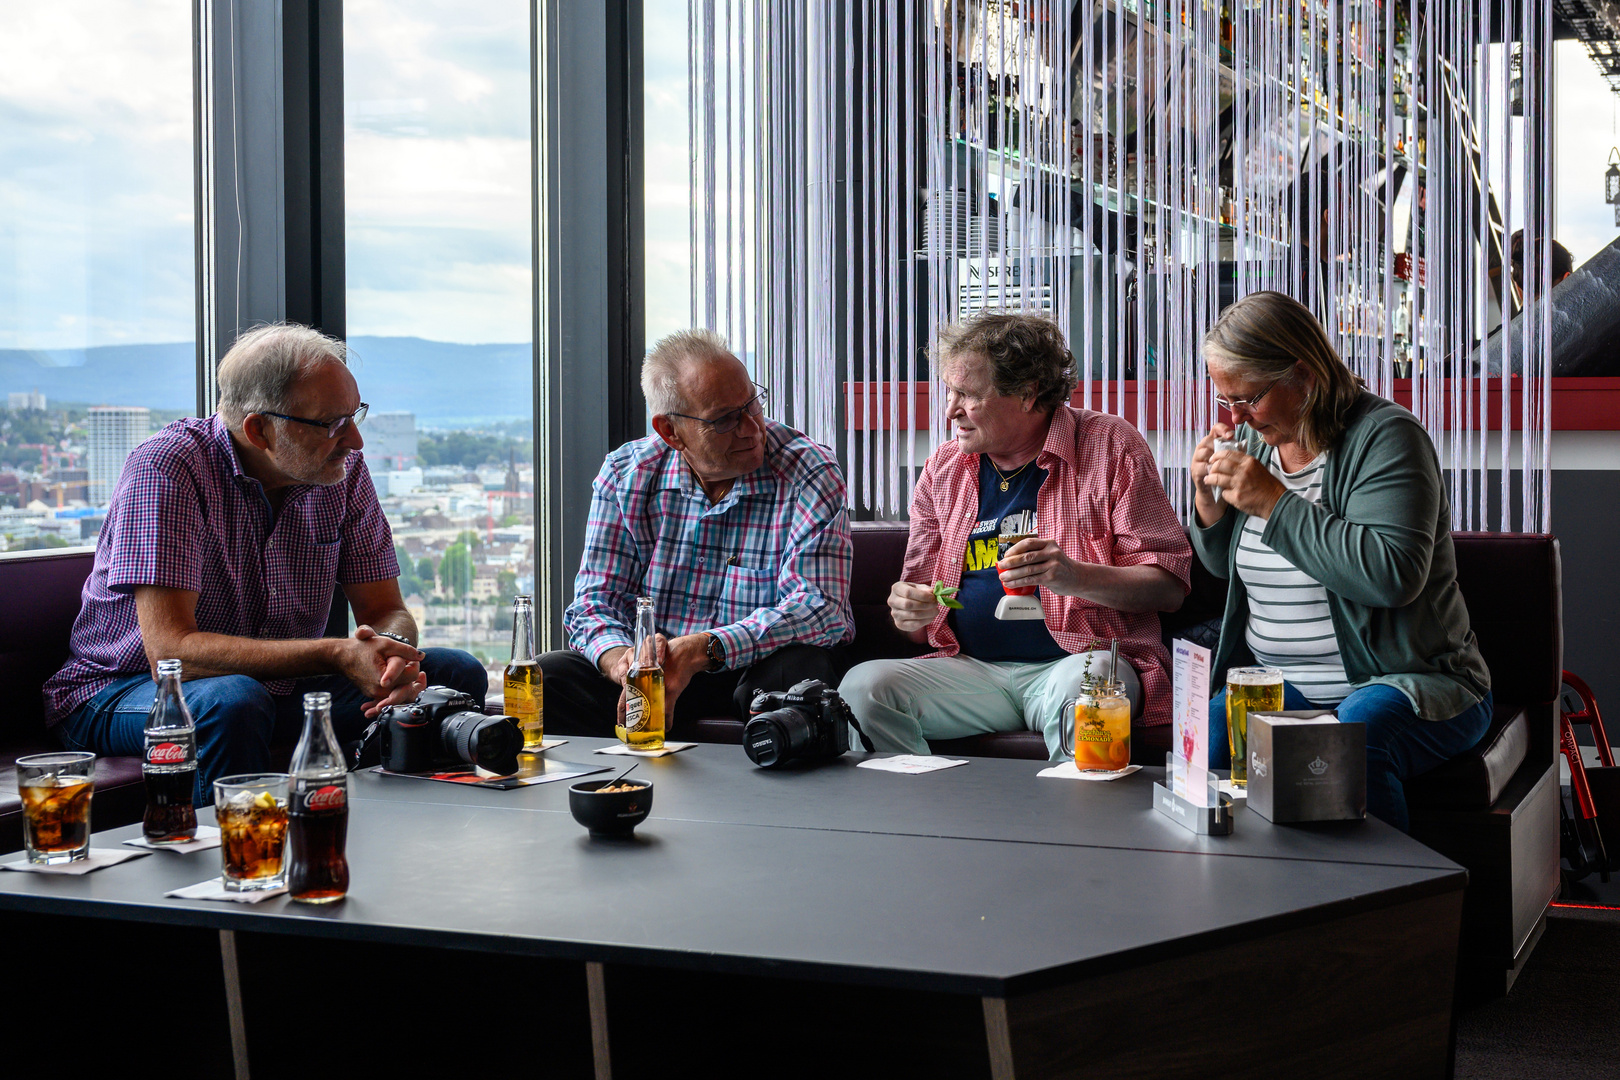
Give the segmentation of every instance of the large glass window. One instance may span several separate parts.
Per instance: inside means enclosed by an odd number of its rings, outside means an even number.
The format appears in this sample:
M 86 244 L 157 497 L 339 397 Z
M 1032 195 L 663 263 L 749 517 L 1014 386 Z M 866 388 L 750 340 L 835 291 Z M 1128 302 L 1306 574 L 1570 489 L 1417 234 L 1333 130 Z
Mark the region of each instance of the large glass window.
M 687 0 L 644 0 L 643 81 L 644 134 L 645 339 L 647 347 L 670 333 L 690 326 L 690 167 L 688 81 L 689 36 Z
M 10 550 L 91 543 L 99 529 L 108 497 L 129 449 L 165 422 L 195 411 L 193 108 L 190 0 L 75 0 L 71 3 L 9 4 L 0 9 L 0 407 L 0 543 Z
M 367 457 L 400 552 L 402 592 L 422 631 L 422 643 L 468 649 L 495 671 L 508 661 L 511 597 L 534 586 L 533 415 L 529 3 L 519 0 L 347 0 L 344 7 L 348 328 L 356 376 L 372 411 L 363 430 Z

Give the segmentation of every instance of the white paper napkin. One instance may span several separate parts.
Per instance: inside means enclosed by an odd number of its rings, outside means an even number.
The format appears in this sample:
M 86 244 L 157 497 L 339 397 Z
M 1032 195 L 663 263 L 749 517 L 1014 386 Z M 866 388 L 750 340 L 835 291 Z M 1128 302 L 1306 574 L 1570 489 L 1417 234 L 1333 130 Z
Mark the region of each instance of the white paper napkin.
M 1116 772 L 1080 770 L 1073 761 L 1067 761 L 1040 771 L 1037 775 L 1041 777 L 1049 777 L 1100 782 L 1110 782 L 1121 778 L 1141 769 L 1142 765 L 1130 765 Z
M 86 859 L 73 862 L 50 865 L 33 864 L 23 860 L 0 864 L 0 869 L 53 874 L 81 875 L 149 854 L 140 850 L 125 851 L 114 849 L 102 849 L 90 848 Z
M 221 844 L 219 828 L 210 826 L 198 826 L 193 840 L 181 843 L 160 844 L 149 841 L 143 836 L 124 841 L 124 845 L 155 851 L 165 851 L 180 854 L 188 854 L 194 852 L 216 848 Z
M 666 742 L 663 748 L 656 750 L 637 750 L 623 744 L 618 744 L 598 749 L 594 753 L 613 755 L 624 755 L 642 757 L 657 757 L 670 755 L 690 748 L 698 744 L 690 742 Z
M 269 898 L 286 893 L 288 888 L 284 885 L 278 888 L 242 892 L 226 891 L 221 877 L 215 877 L 193 885 L 163 894 L 168 897 L 250 903 L 257 903 Z
M 892 757 L 867 759 L 857 763 L 857 767 L 915 775 L 965 765 L 969 762 L 964 759 L 955 759 L 926 755 L 900 755 Z

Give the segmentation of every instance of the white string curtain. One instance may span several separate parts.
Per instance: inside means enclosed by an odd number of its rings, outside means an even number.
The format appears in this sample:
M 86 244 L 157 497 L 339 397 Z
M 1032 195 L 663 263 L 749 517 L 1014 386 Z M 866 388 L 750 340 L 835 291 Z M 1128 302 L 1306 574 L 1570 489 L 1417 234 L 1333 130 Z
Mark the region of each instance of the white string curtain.
M 1042 310 L 1068 332 L 1080 376 L 1079 403 L 1127 417 L 1149 437 L 1179 513 L 1191 508 L 1186 462 L 1216 414 L 1198 343 L 1224 304 L 1257 289 L 1280 289 L 1312 308 L 1348 363 L 1375 392 L 1407 401 L 1432 435 L 1448 471 L 1455 528 L 1548 529 L 1550 198 L 1548 118 L 1551 15 L 1547 0 L 1517 0 L 1477 9 L 1469 0 L 1222 0 L 1079 0 L 873 0 L 788 6 L 758 0 L 691 0 L 692 321 L 723 331 L 758 379 L 772 388 L 771 413 L 840 451 L 854 505 L 901 517 L 920 461 L 949 433 L 929 353 L 940 327 L 985 310 Z M 1522 287 L 1508 270 L 1510 235 L 1526 232 Z

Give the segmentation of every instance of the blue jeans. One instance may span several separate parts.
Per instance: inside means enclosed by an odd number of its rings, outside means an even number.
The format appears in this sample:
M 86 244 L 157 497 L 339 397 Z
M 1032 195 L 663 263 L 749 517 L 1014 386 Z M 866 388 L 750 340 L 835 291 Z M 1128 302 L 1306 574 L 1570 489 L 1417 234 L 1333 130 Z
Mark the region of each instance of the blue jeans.
M 1426 721 L 1419 719 L 1408 698 L 1399 689 L 1383 684 L 1373 684 L 1352 692 L 1335 708 L 1340 722 L 1365 724 L 1367 751 L 1367 811 L 1406 833 L 1410 824 L 1402 781 L 1431 770 L 1474 747 L 1485 734 L 1491 722 L 1494 700 L 1489 692 L 1480 703 L 1447 721 Z M 1226 723 L 1225 689 L 1210 701 L 1210 768 L 1226 769 L 1231 764 Z M 1290 710 L 1325 708 L 1312 703 L 1294 686 L 1284 682 L 1284 708 Z
M 358 739 L 368 722 L 361 711 L 367 697 L 343 675 L 329 675 L 298 680 L 293 693 L 273 696 L 263 684 L 248 676 L 230 675 L 185 681 L 182 688 L 195 723 L 198 763 L 195 797 L 198 805 L 213 805 L 212 782 L 222 776 L 270 770 L 272 742 L 295 739 L 303 720 L 303 694 L 323 691 L 332 694 L 332 722 L 340 743 Z M 113 756 L 142 756 L 145 724 L 156 695 L 156 683 L 148 672 L 118 679 L 56 726 L 57 737 L 66 748 Z M 428 648 L 421 666 L 430 685 L 446 685 L 484 702 L 487 691 L 487 674 L 475 657 L 456 649 Z

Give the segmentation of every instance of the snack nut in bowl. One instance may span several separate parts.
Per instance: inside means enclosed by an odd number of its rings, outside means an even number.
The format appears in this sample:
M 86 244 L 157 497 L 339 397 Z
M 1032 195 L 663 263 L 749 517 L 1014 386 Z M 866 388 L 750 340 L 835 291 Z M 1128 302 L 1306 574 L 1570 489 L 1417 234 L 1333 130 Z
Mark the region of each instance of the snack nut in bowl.
M 569 806 L 574 818 L 588 829 L 593 837 L 627 837 L 650 813 L 654 785 L 646 780 L 587 780 L 569 788 Z

